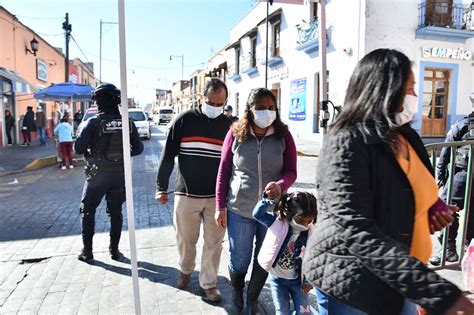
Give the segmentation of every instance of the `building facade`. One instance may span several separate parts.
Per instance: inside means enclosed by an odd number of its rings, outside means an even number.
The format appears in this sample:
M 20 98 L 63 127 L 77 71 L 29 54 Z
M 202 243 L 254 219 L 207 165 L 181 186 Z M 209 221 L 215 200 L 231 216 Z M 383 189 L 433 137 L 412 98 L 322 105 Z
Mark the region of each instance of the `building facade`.
M 354 1 L 332 0 L 326 3 L 327 73 L 328 98 L 336 105 L 342 105 L 350 76 L 357 62 L 367 53 L 378 48 L 393 48 L 402 51 L 412 60 L 419 96 L 419 106 L 414 122 L 414 126 L 424 138 L 444 137 L 454 121 L 471 112 L 472 107 L 469 97 L 474 90 L 472 53 L 474 49 L 474 32 L 472 17 L 474 6 L 468 0 L 404 1 L 362 0 Z M 252 88 L 264 87 L 267 75 L 267 86 L 276 96 L 281 117 L 296 138 L 308 138 L 322 143 L 322 131 L 320 127 L 320 68 L 318 3 L 305 0 L 278 1 L 271 5 L 268 20 L 268 45 L 266 45 L 266 2 L 257 2 L 248 13 L 239 20 L 230 31 L 230 43 L 226 50 L 228 70 L 227 81 L 230 90 L 229 103 L 236 108 L 239 115 L 243 113 L 248 95 Z M 265 76 L 266 50 L 268 53 L 268 70 Z
M 14 116 L 16 120 L 15 128 L 12 132 L 15 144 L 19 142 L 21 116 L 25 114 L 27 106 L 33 106 L 35 112 L 38 103 L 33 97 L 33 92 L 55 83 L 64 82 L 65 76 L 65 56 L 56 48 L 52 46 L 40 36 L 22 23 L 12 14 L 0 5 L 0 37 L 1 41 L 0 58 L 0 121 L 1 125 L 0 132 L 0 146 L 6 146 L 6 138 L 4 118 L 5 110 L 9 110 Z M 45 106 L 48 119 L 51 119 L 53 103 L 49 101 Z M 37 52 L 35 49 L 37 44 Z

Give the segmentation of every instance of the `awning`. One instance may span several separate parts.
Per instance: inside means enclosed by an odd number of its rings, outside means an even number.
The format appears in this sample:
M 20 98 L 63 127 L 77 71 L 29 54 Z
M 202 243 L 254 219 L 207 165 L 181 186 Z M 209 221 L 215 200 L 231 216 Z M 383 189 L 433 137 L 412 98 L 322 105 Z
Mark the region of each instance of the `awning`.
M 6 79 L 11 81 L 12 83 L 13 88 L 13 92 L 17 92 L 29 94 L 33 93 L 38 91 L 38 89 L 30 84 L 18 74 L 15 72 L 11 70 L 9 70 L 3 67 L 0 67 L 0 77 L 6 78 Z

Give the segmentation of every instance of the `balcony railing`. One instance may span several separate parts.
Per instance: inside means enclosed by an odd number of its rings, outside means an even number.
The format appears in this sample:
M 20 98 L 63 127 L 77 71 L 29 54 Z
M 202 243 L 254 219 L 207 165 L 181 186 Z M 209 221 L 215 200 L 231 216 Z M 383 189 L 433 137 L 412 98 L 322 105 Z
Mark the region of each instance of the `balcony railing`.
M 302 50 L 308 53 L 315 51 L 319 45 L 319 24 L 317 19 L 309 23 L 304 23 L 296 25 L 298 36 L 296 50 Z
M 473 36 L 474 31 L 473 14 L 473 5 L 448 3 L 445 1 L 422 3 L 419 6 L 419 19 L 418 24 L 417 37 L 445 37 L 454 41 L 464 41 Z

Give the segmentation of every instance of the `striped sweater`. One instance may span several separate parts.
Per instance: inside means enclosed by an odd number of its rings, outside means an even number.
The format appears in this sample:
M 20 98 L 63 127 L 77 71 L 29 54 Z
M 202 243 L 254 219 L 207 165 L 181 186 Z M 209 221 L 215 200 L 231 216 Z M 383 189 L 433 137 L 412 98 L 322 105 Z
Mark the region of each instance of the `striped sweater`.
M 202 198 L 214 197 L 217 172 L 219 167 L 221 152 L 223 141 L 229 129 L 231 122 L 224 114 L 214 119 L 210 119 L 206 115 L 202 114 L 200 109 L 192 109 L 181 114 L 173 121 L 168 136 L 164 150 L 161 154 L 157 177 L 157 191 L 168 191 L 169 185 L 169 179 L 174 167 L 174 161 L 176 156 L 178 156 L 178 170 L 175 188 L 175 194 L 193 197 Z

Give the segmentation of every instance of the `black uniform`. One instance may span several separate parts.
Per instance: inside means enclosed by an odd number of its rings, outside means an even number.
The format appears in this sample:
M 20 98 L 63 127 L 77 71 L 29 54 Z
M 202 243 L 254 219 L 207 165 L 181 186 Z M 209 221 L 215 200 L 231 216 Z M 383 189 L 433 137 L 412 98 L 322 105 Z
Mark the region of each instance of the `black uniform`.
M 82 235 L 84 248 L 78 259 L 87 261 L 93 258 L 92 251 L 92 242 L 95 226 L 95 212 L 103 197 L 106 196 L 107 212 L 111 219 L 110 242 L 110 252 L 115 260 L 119 258 L 118 246 L 121 234 L 123 218 L 121 206 L 125 199 L 125 186 L 123 157 L 121 116 L 116 105 L 112 106 L 103 106 L 99 105 L 99 114 L 89 120 L 86 126 L 76 140 L 74 147 L 75 153 L 84 154 L 87 162 L 86 171 L 86 181 L 84 186 L 80 208 L 80 213 L 82 220 Z M 130 121 L 130 140 L 132 156 L 142 154 L 143 146 L 134 123 Z
M 456 204 L 462 211 L 464 207 L 466 183 L 467 181 L 468 146 L 464 146 L 457 149 L 456 156 L 454 178 L 453 176 L 452 197 L 452 203 Z M 448 142 L 467 140 L 471 138 L 469 134 L 469 128 L 470 118 L 467 116 L 456 122 L 452 127 L 448 133 L 446 140 Z M 440 155 L 440 158 L 437 164 L 437 172 L 438 178 L 446 178 L 447 174 L 447 169 L 450 159 L 450 148 L 443 148 Z M 467 233 L 466 237 L 469 240 L 474 237 L 474 188 L 471 192 L 470 209 Z M 448 240 L 448 246 L 454 247 L 455 245 L 459 223 L 459 215 L 455 213 L 454 219 L 449 229 Z M 447 185 L 444 185 L 441 196 L 445 201 L 447 198 Z M 474 121 L 474 113 L 470 115 Z

